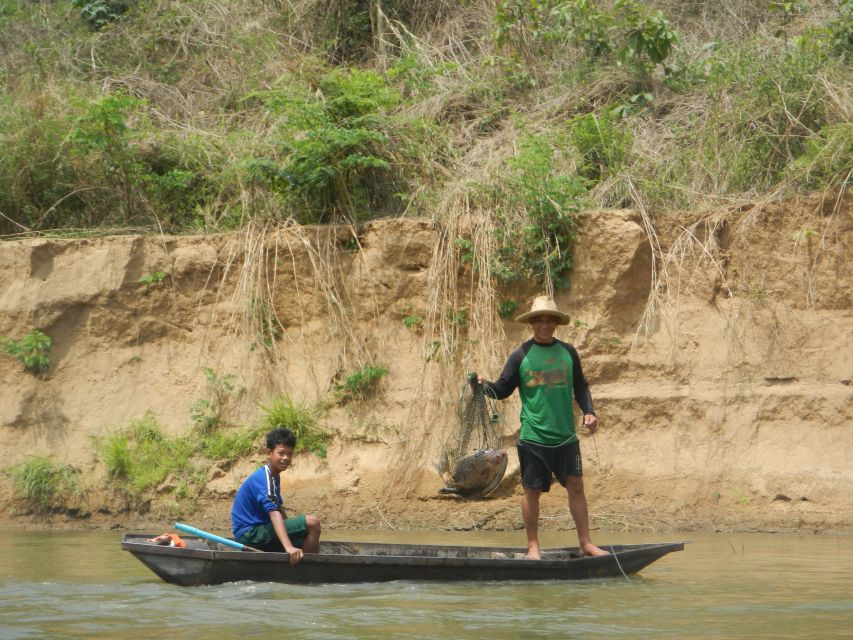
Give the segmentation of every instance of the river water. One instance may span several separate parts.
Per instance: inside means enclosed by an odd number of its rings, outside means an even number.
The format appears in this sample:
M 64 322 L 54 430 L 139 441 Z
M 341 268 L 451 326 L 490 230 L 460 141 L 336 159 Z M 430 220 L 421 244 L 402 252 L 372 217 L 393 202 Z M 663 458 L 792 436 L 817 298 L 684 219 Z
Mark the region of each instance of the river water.
M 195 640 L 266 637 L 326 639 L 373 638 L 487 638 L 491 640 L 518 638 L 853 638 L 853 536 L 814 536 L 758 534 L 650 534 L 595 532 L 598 544 L 690 541 L 684 551 L 672 553 L 630 578 L 570 582 L 442 583 L 397 582 L 350 585 L 333 584 L 304 586 L 246 582 L 194 589 L 167 585 L 121 548 L 119 532 L 0 532 L 0 638 L 166 638 Z M 520 545 L 523 532 L 332 532 L 323 533 L 328 539 L 435 544 Z M 544 532 L 540 539 L 545 546 L 572 544 L 571 533 Z

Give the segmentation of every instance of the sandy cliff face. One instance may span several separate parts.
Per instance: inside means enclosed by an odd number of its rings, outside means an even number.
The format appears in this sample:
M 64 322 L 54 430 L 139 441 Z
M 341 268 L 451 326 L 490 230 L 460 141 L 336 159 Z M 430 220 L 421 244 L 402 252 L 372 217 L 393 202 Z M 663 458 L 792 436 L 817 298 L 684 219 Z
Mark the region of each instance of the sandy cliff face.
M 512 460 L 504 484 L 488 501 L 469 501 L 436 494 L 442 483 L 433 468 L 467 369 L 493 377 L 509 350 L 528 336 L 525 327 L 506 321 L 488 335 L 475 321 L 464 327 L 451 357 L 437 358 L 430 324 L 420 333 L 405 326 L 404 318 L 427 316 L 438 279 L 435 258 L 443 235 L 426 221 L 388 220 L 368 224 L 356 238 L 339 230 L 255 229 L 240 235 L 205 237 L 118 237 L 75 240 L 20 240 L 0 244 L 0 334 L 19 338 L 36 327 L 53 338 L 50 372 L 37 378 L 6 354 L 0 360 L 0 453 L 7 466 L 35 453 L 77 465 L 87 480 L 92 522 L 128 521 L 128 514 L 110 514 L 99 488 L 104 476 L 89 437 L 107 434 L 150 410 L 170 434 L 190 430 L 190 406 L 208 393 L 204 369 L 235 376 L 236 386 L 226 410 L 233 425 L 257 421 L 259 404 L 284 391 L 305 404 L 320 403 L 346 374 L 374 362 L 390 369 L 377 399 L 327 409 L 322 422 L 335 436 L 325 461 L 303 454 L 286 479 L 293 509 L 314 511 L 331 527 L 520 527 L 515 455 L 511 447 L 518 424 L 516 400 L 503 403 L 503 435 Z M 814 197 L 699 215 L 673 214 L 650 217 L 636 211 L 597 211 L 583 221 L 571 291 L 557 294 L 558 304 L 571 311 L 573 323 L 558 335 L 579 348 L 601 422 L 601 432 L 582 443 L 593 524 L 598 527 L 848 529 L 853 521 L 852 411 L 853 337 L 853 215 L 850 202 Z M 211 469 L 199 516 L 210 527 L 225 528 L 232 494 L 257 458 Z M 544 526 L 570 527 L 563 494 L 554 490 L 543 503 Z M 464 265 L 459 272 L 458 305 L 476 304 L 478 294 Z M 537 291 L 514 288 L 500 293 L 527 306 Z M 271 337 L 263 320 L 275 313 L 285 329 Z M 154 273 L 167 274 L 160 285 L 146 287 L 139 279 Z M 5 478 L 4 512 L 10 514 L 11 490 Z

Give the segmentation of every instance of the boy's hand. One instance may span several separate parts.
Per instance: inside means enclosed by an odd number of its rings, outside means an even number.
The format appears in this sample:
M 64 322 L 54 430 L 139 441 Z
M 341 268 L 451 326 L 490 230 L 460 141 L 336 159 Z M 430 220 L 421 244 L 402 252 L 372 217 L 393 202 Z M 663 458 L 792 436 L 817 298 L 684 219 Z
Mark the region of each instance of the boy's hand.
M 597 431 L 598 425 L 598 421 L 596 416 L 592 414 L 585 414 L 583 419 L 584 424 L 589 430 L 590 433 L 593 434 Z
M 303 550 L 294 546 L 289 548 L 285 548 L 285 550 L 289 555 L 290 564 L 294 565 L 300 562 L 303 556 Z

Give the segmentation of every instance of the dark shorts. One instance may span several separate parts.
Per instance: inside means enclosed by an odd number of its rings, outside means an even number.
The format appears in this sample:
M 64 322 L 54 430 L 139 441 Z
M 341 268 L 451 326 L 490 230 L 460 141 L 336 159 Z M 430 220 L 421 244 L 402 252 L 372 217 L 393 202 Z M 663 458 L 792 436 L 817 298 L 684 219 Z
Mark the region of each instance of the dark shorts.
M 235 541 L 254 548 L 269 552 L 284 552 L 284 548 L 276 535 L 271 523 L 250 528 Z M 287 534 L 294 546 L 302 548 L 307 532 L 307 523 L 305 514 L 287 518 L 284 522 Z
M 540 445 L 526 441 L 520 440 L 517 445 L 522 482 L 522 486 L 549 492 L 553 475 L 561 485 L 565 487 L 568 476 L 582 476 L 582 463 L 579 442 L 575 442 L 552 447 Z

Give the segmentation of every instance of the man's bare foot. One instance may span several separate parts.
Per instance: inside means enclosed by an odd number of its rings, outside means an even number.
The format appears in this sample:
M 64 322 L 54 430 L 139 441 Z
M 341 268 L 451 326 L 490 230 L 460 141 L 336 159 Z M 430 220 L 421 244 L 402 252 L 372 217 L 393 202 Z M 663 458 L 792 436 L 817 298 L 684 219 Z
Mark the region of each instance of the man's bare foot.
M 591 543 L 586 543 L 580 546 L 581 556 L 598 556 L 609 555 L 609 552 L 606 551 Z
M 530 560 L 541 560 L 540 549 L 538 545 L 533 545 L 528 547 L 527 553 L 523 558 Z

